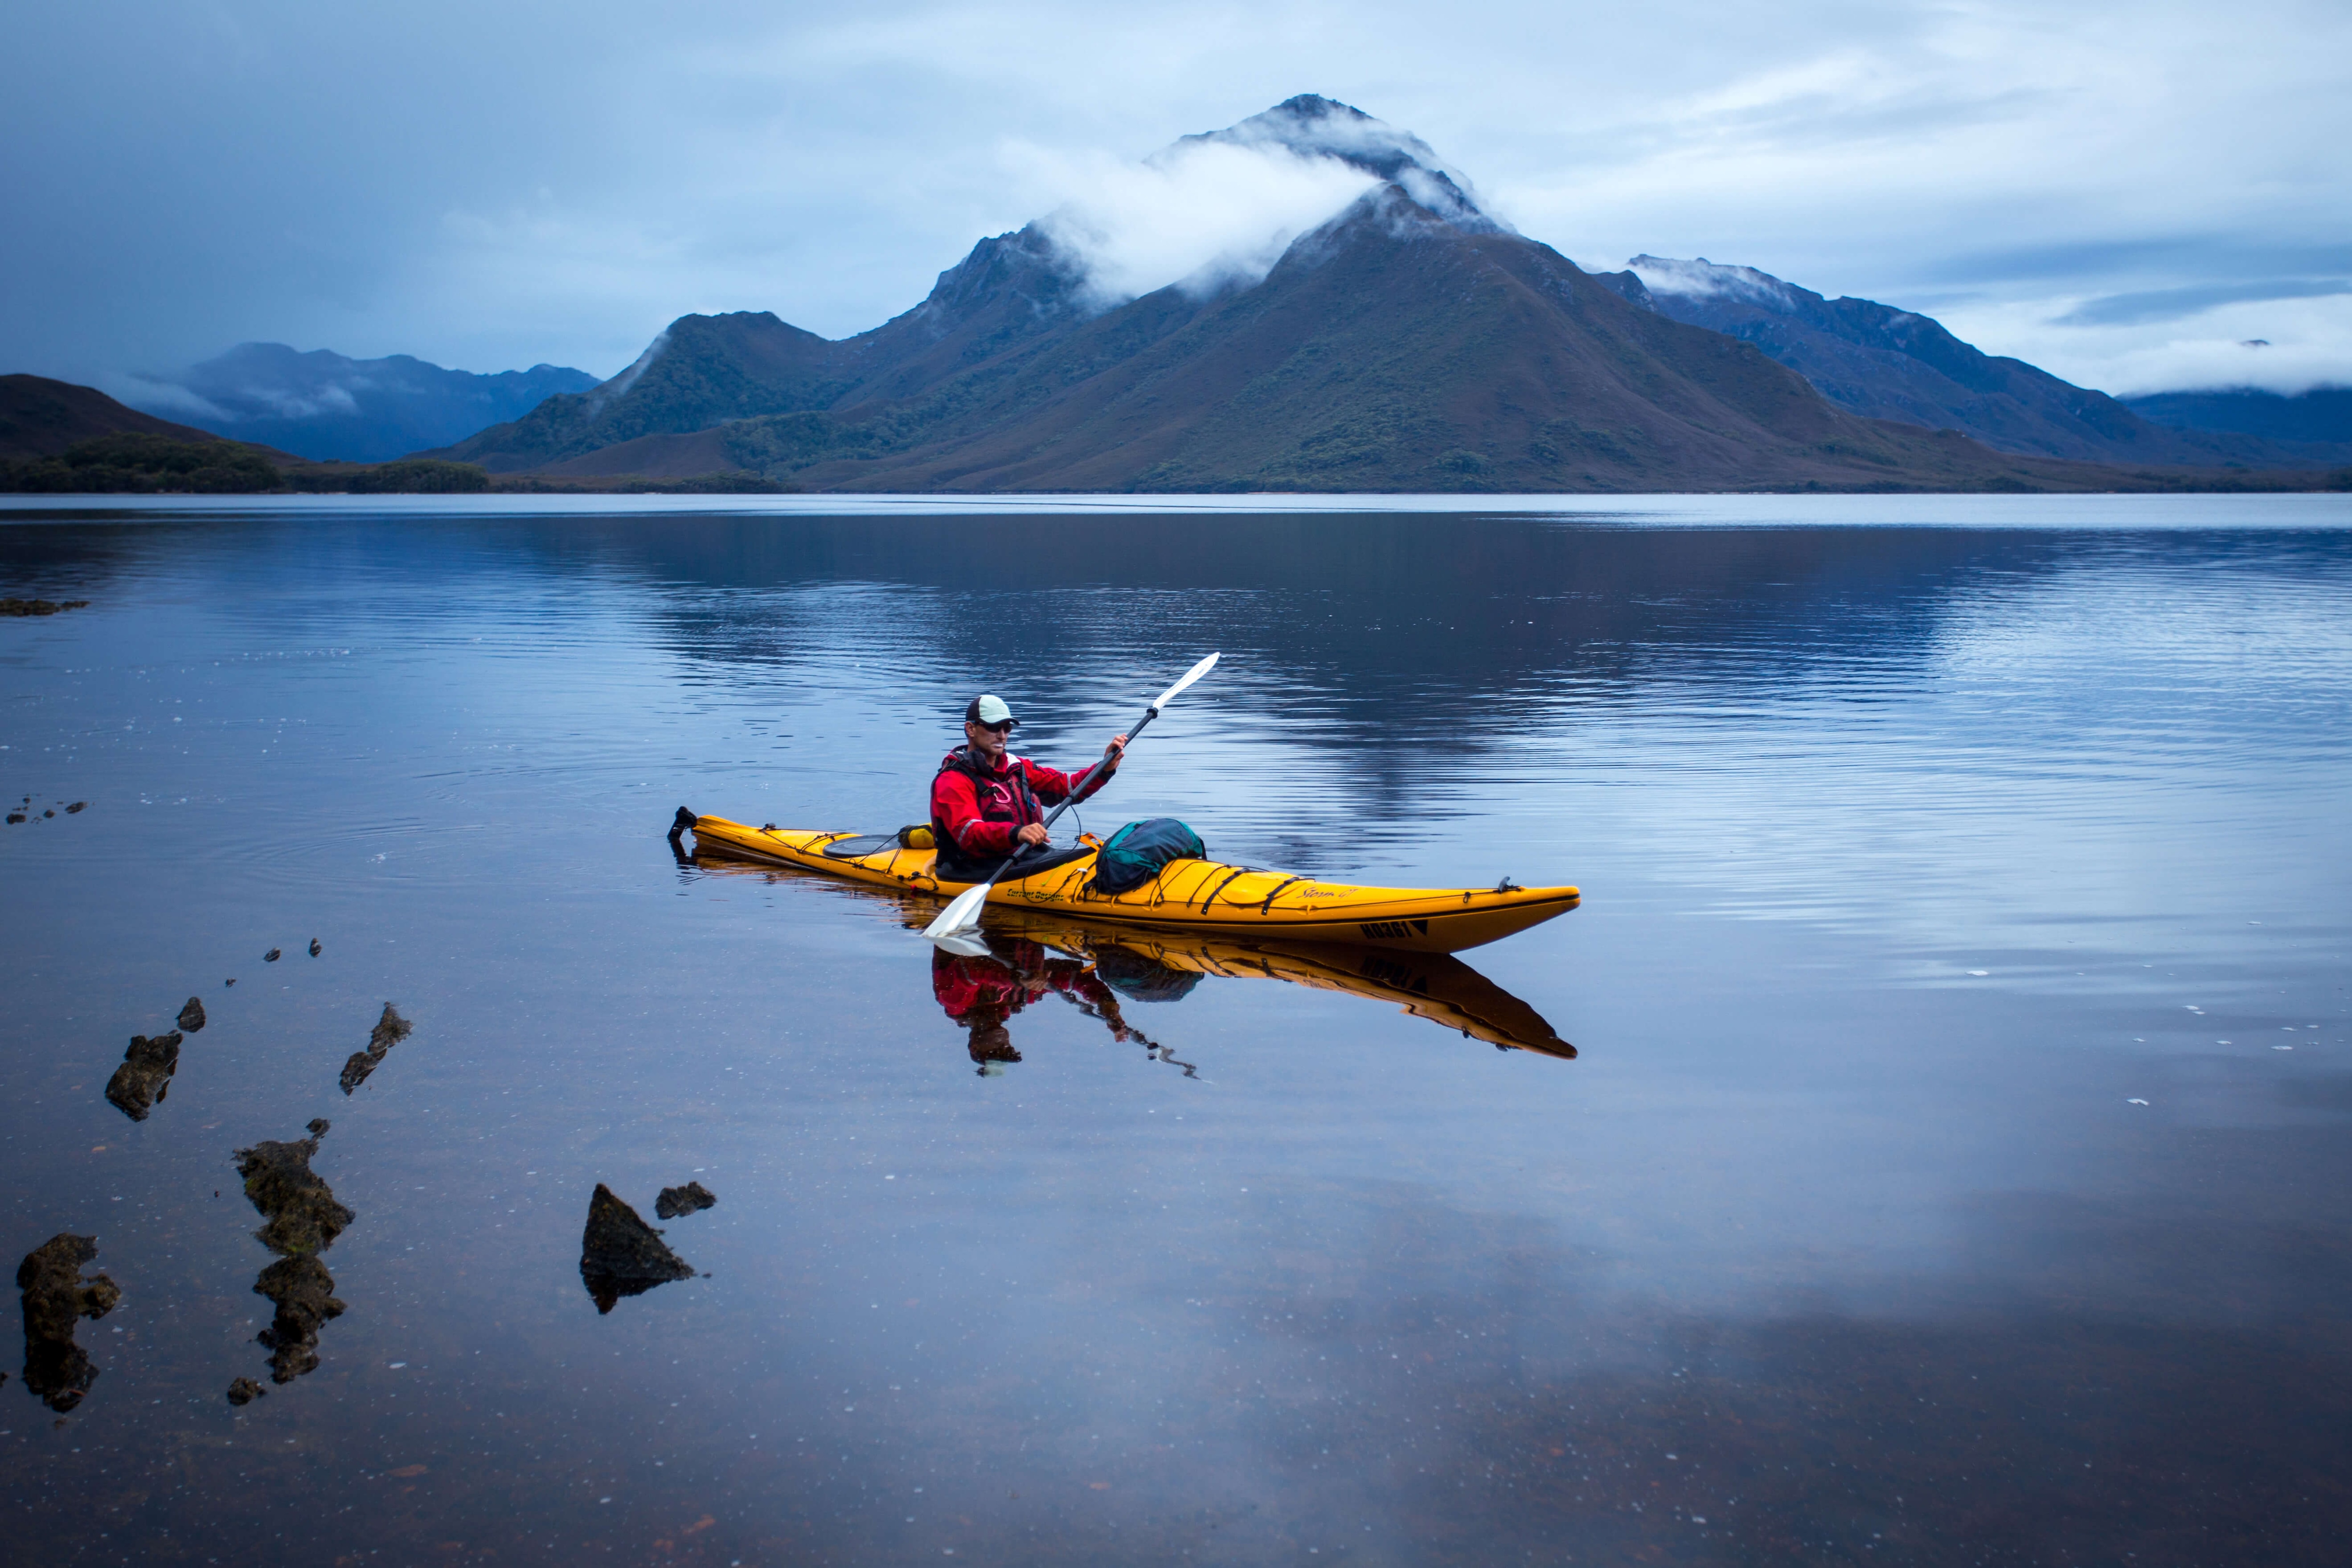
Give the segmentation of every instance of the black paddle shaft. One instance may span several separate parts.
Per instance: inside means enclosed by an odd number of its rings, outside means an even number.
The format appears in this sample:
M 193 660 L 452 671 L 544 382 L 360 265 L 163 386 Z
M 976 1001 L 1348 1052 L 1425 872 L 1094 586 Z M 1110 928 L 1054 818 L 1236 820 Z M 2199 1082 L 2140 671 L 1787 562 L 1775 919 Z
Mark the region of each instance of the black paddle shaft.
M 1069 795 L 1043 820 L 1043 825 L 1049 829 L 1061 813 L 1077 801 L 1097 772 L 1110 760 L 1105 757 L 1087 769 L 1071 789 Z M 996 869 L 982 885 L 992 885 L 1014 865 L 1032 846 L 1024 845 Z M 1130 746 L 1159 713 L 1159 706 L 1148 707 L 1146 714 L 1128 733 L 1128 742 Z

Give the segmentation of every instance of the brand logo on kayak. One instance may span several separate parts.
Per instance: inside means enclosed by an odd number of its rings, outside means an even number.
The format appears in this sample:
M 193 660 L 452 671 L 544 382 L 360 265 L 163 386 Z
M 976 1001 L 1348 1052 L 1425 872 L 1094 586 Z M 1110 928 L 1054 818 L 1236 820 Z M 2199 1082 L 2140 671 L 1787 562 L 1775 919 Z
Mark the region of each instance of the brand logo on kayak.
M 1390 921 L 1360 923 L 1360 929 L 1367 939 L 1398 939 L 1408 938 L 1417 934 L 1426 936 L 1428 922 L 1424 918 L 1409 921 Z

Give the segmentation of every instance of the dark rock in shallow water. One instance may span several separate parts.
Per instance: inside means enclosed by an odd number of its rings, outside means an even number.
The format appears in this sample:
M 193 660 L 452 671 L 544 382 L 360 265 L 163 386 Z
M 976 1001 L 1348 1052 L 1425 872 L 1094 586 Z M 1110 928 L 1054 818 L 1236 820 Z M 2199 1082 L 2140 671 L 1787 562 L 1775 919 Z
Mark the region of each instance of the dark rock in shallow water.
M 408 1037 L 414 1026 L 398 1013 L 393 1003 L 387 1002 L 378 1021 L 372 1031 L 368 1050 L 381 1053 Z
M 320 1325 L 345 1312 L 346 1304 L 332 1295 L 335 1281 L 316 1256 L 305 1255 L 282 1258 L 264 1270 L 252 1289 L 277 1304 L 273 1322 L 257 1336 L 258 1343 L 272 1350 L 271 1381 L 283 1385 L 315 1369 L 320 1361 L 316 1349 Z
M 315 957 L 320 955 L 322 951 L 322 946 L 320 941 L 315 937 L 310 942 L 308 949 L 309 955 Z
M 236 1153 L 236 1165 L 249 1199 L 268 1221 L 256 1237 L 272 1250 L 288 1256 L 314 1253 L 326 1248 L 355 1218 L 352 1210 L 336 1200 L 330 1186 L 308 1167 L 327 1124 L 315 1120 L 311 1138 L 289 1142 L 264 1142 Z
M 133 1036 L 122 1063 L 116 1069 L 104 1092 L 105 1098 L 134 1121 L 145 1121 L 153 1105 L 165 1099 L 169 1081 L 175 1070 L 184 1036 L 177 1031 L 154 1037 Z
M 232 1406 L 242 1406 L 255 1399 L 265 1396 L 267 1392 L 258 1383 L 249 1377 L 240 1376 L 232 1381 L 226 1395 Z
M 367 1049 L 352 1055 L 345 1063 L 340 1080 L 341 1089 L 348 1095 L 372 1074 L 394 1045 L 405 1039 L 413 1031 L 411 1023 L 399 1015 L 393 1004 L 388 1002 L 372 1032 Z
M 84 1281 L 79 1270 L 98 1255 L 95 1239 L 61 1233 L 25 1257 L 16 1276 L 20 1289 L 26 1343 L 25 1375 L 28 1389 L 60 1414 L 76 1407 L 99 1374 L 73 1338 L 80 1317 L 102 1318 L 120 1301 L 120 1288 L 104 1273 Z
M 175 1020 L 178 1028 L 186 1032 L 200 1032 L 208 1021 L 200 997 L 192 996 L 181 1010 Z
M 696 1270 L 669 1249 L 655 1228 L 601 1183 L 594 1188 L 583 1237 L 580 1272 L 601 1313 L 609 1312 L 619 1297 L 638 1294 L 666 1281 L 691 1277 Z
M 667 1219 L 709 1208 L 716 1204 L 716 1197 L 698 1182 L 691 1181 L 682 1186 L 664 1188 L 658 1196 L 656 1205 L 657 1217 Z
M 281 950 L 274 946 L 264 955 L 264 962 L 275 962 L 278 960 L 281 955 Z
M 329 1186 L 308 1167 L 331 1124 L 321 1117 L 308 1123 L 309 1138 L 289 1142 L 263 1142 L 236 1154 L 248 1197 L 268 1221 L 256 1237 L 281 1257 L 262 1270 L 253 1289 L 277 1304 L 271 1324 L 257 1336 L 257 1342 L 271 1350 L 271 1379 L 282 1385 L 317 1367 L 320 1326 L 347 1310 L 333 1294 L 334 1281 L 318 1257 L 355 1218 L 352 1210 L 336 1200 Z

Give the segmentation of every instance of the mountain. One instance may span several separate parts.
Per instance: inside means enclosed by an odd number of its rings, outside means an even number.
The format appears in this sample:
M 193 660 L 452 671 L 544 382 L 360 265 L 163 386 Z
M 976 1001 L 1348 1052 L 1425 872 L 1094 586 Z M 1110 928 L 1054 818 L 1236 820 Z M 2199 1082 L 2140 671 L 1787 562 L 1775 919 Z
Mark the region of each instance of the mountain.
M 1205 143 L 1254 148 L 1276 148 L 1302 157 L 1332 159 L 1388 183 L 1400 185 L 1413 201 L 1455 227 L 1475 233 L 1511 233 L 1510 227 L 1482 210 L 1472 194 L 1468 179 L 1443 163 L 1423 140 L 1351 107 L 1313 95 L 1301 95 L 1222 131 L 1186 136 L 1154 158 L 1161 161 L 1187 147 Z
M 232 438 L 271 445 L 314 459 L 376 462 L 455 441 L 490 423 L 514 419 L 551 396 L 595 387 L 598 379 L 577 370 L 541 364 L 524 371 L 477 374 L 446 369 L 403 354 L 360 361 L 325 350 L 301 352 L 281 343 L 245 343 L 172 378 L 151 378 L 133 402 L 152 412 L 192 414 Z
M 1625 273 L 1602 275 L 1626 298 L 1681 321 L 1739 337 L 1802 375 L 1838 406 L 1868 417 L 1963 433 L 2003 452 L 2103 463 L 2292 467 L 2352 460 L 2352 452 L 2304 451 L 2250 435 L 2187 428 L 2173 421 L 2153 422 L 2117 399 L 2066 382 L 2020 360 L 1985 355 L 1928 317 L 1850 296 L 1832 300 L 1753 268 L 1643 255 L 1632 259 Z
M 78 444 L 102 436 L 127 433 L 151 434 L 185 442 L 211 442 L 217 438 L 210 432 L 163 420 L 131 409 L 96 389 L 27 374 L 0 375 L 0 459 L 58 456 Z
M 2352 387 L 2318 387 L 2293 396 L 2249 388 L 2143 394 L 2120 400 L 2143 418 L 2175 429 L 2240 433 L 2284 444 L 2308 444 L 2338 453 L 2332 461 L 2352 461 Z
M 1303 96 L 1205 139 L 1337 161 L 1381 183 L 1296 239 L 1263 278 L 1205 283 L 1200 276 L 1124 302 L 1105 302 L 1046 221 L 982 241 L 912 309 L 866 333 L 832 342 L 760 312 L 679 318 L 620 376 L 435 453 L 502 472 L 575 478 L 749 472 L 813 488 L 957 490 L 1056 489 L 1638 490 L 1820 486 L 1837 488 L 2107 488 L 2163 481 L 1990 450 L 1951 431 L 1859 416 L 1827 401 L 1804 377 L 1734 336 L 1678 320 L 1622 281 L 1601 280 L 1485 213 L 1471 186 L 1417 139 L 1341 103 Z M 2195 441 L 2149 426 L 2169 451 Z

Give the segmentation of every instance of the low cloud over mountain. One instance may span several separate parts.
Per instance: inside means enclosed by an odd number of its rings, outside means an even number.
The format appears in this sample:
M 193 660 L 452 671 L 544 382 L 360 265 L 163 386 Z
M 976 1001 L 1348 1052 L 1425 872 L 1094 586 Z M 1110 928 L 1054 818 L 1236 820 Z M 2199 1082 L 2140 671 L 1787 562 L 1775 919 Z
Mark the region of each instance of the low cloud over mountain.
M 541 363 L 525 371 L 477 374 L 450 370 L 404 355 L 360 361 L 323 350 L 303 353 L 281 343 L 245 343 L 174 376 L 131 379 L 119 388 L 122 402 L 134 408 L 316 460 L 382 461 L 458 440 L 488 423 L 517 418 L 555 393 L 584 392 L 597 384 L 597 378 L 580 371 Z

